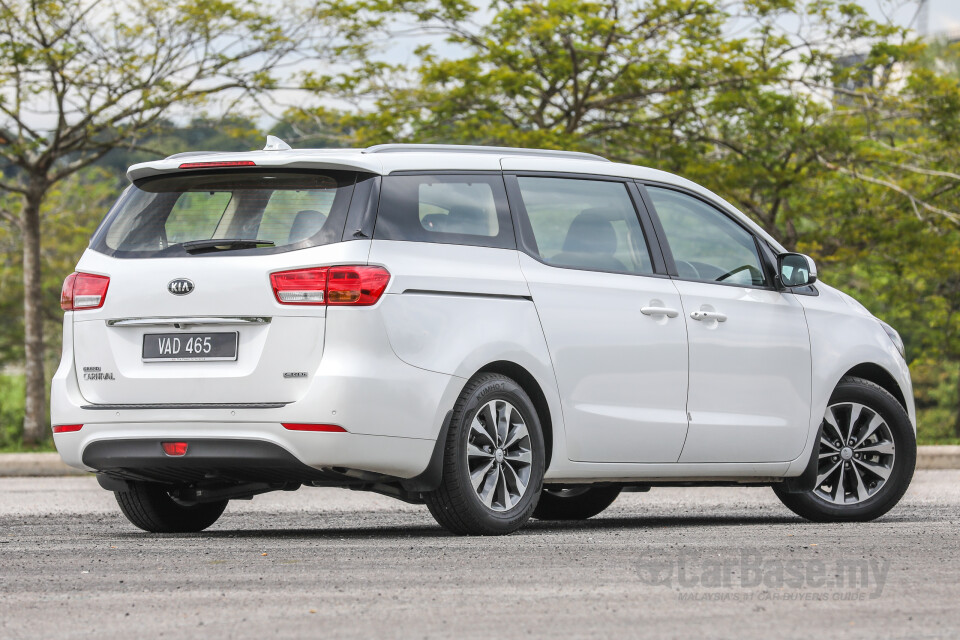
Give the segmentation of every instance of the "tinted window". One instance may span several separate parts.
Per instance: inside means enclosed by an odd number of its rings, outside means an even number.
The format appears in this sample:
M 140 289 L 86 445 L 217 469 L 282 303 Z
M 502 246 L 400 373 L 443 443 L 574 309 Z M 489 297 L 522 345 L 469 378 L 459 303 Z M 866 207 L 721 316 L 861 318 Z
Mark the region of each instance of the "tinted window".
M 557 266 L 628 273 L 649 274 L 653 272 L 647 244 L 632 201 L 625 185 L 618 182 L 557 178 L 519 177 L 518 184 L 534 241 L 526 244 L 546 263 Z
M 753 235 L 715 208 L 696 198 L 668 189 L 648 187 L 648 192 L 662 225 L 680 277 L 685 279 L 755 286 L 766 286 L 766 278 Z
M 383 177 L 379 209 L 374 235 L 378 239 L 429 242 L 509 248 L 515 247 L 513 231 L 507 207 L 502 178 L 498 175 L 457 175 L 417 176 L 406 175 Z
M 190 241 L 216 239 L 254 239 L 272 242 L 275 246 L 244 250 L 257 253 L 322 244 L 339 241 L 355 175 L 338 172 L 326 173 L 247 171 L 197 174 L 177 174 L 141 180 L 131 186 L 107 217 L 91 243 L 95 250 L 123 257 L 186 256 L 181 244 Z

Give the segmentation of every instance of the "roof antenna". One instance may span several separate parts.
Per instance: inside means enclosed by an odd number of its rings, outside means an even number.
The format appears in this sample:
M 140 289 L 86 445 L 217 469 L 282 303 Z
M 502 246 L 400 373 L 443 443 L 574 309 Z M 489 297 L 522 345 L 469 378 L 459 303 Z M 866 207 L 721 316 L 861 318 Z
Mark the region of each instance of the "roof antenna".
M 266 139 L 266 143 L 263 149 L 265 151 L 280 151 L 289 150 L 293 149 L 288 144 L 278 137 L 269 134 Z

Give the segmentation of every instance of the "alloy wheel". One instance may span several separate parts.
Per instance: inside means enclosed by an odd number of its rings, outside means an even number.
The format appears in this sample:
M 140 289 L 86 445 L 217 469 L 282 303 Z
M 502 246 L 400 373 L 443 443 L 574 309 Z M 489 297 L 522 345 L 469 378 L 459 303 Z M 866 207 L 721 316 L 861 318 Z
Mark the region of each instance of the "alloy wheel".
M 492 400 L 483 405 L 472 420 L 466 448 L 467 464 L 472 485 L 480 501 L 493 511 L 502 512 L 509 510 L 519 503 L 528 488 L 533 460 L 529 433 L 523 417 L 512 404 L 503 400 Z
M 895 455 L 895 445 L 890 427 L 880 414 L 866 405 L 854 402 L 842 402 L 828 406 L 825 413 L 819 451 L 818 473 L 814 495 L 829 503 L 837 505 L 851 505 L 861 503 L 873 496 L 885 485 L 894 467 Z

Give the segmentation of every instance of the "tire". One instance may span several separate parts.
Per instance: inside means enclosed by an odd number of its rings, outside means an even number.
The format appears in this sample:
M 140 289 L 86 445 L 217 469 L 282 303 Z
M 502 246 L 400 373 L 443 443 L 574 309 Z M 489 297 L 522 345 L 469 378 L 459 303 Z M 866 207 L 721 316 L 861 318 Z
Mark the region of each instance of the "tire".
M 783 486 L 774 486 L 775 493 L 787 508 L 804 518 L 817 522 L 861 522 L 873 520 L 885 514 L 899 502 L 910 484 L 916 463 L 916 439 L 909 417 L 901 404 L 888 392 L 877 384 L 856 377 L 844 377 L 830 397 L 823 425 L 823 437 L 815 449 L 815 455 L 820 456 L 818 464 L 818 485 L 814 490 L 798 493 L 788 493 Z M 853 429 L 848 428 L 853 417 Z
M 182 505 L 173 500 L 162 485 L 146 482 L 128 482 L 128 490 L 115 492 L 115 496 L 122 512 L 132 524 L 145 531 L 153 533 L 181 533 L 202 531 L 216 522 L 227 506 L 227 500 L 191 505 Z
M 467 383 L 454 407 L 444 448 L 441 484 L 437 490 L 425 494 L 425 502 L 437 522 L 452 533 L 463 535 L 503 535 L 517 530 L 528 520 L 536 507 L 542 486 L 545 463 L 545 448 L 539 418 L 532 402 L 521 386 L 507 376 L 485 372 L 476 376 Z
M 550 489 L 543 490 L 536 508 L 533 513 L 533 517 L 542 520 L 585 520 L 602 512 L 614 502 L 621 492 L 621 486 L 612 486 L 590 487 L 589 486 L 558 490 Z

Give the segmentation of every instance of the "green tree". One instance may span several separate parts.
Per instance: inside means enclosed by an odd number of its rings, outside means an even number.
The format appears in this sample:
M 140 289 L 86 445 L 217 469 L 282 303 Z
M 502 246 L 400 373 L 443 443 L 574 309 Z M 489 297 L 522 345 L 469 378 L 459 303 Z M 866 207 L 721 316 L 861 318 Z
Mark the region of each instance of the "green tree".
M 0 100 L 0 189 L 9 196 L 0 217 L 19 230 L 22 274 L 26 389 L 25 442 L 32 443 L 44 438 L 45 412 L 43 257 L 42 207 L 53 186 L 119 148 L 136 148 L 144 137 L 155 131 L 172 109 L 196 110 L 217 96 L 236 104 L 275 86 L 270 71 L 310 44 L 320 13 L 308 7 L 293 13 L 287 5 L 261 6 L 253 0 L 145 0 L 107 3 L 99 0 L 0 0 L 0 82 L 4 88 Z
M 344 74 L 307 75 L 305 86 L 356 101 L 354 112 L 301 108 L 288 114 L 304 130 L 335 132 L 357 144 L 398 141 L 492 144 L 586 150 L 687 175 L 729 199 L 787 246 L 811 253 L 825 264 L 828 281 L 851 290 L 904 332 L 913 356 L 945 366 L 960 364 L 957 277 L 958 215 L 960 100 L 955 47 L 920 42 L 907 30 L 872 20 L 858 3 L 827 0 L 744 0 L 728 3 L 699 0 L 497 0 L 484 15 L 464 0 L 404 0 L 362 6 L 390 17 L 382 25 L 416 22 L 424 33 L 444 36 L 445 48 L 421 46 L 412 66 L 369 57 Z

